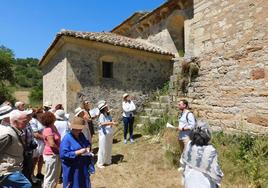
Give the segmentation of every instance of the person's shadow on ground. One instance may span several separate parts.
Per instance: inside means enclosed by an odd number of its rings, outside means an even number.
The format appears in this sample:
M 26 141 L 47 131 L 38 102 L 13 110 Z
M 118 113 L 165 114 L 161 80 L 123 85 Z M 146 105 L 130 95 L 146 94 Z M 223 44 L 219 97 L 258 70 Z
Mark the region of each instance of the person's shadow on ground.
M 124 162 L 127 162 L 122 160 L 124 160 L 124 155 L 120 154 L 115 154 L 117 155 L 113 155 L 112 158 L 112 164 L 116 164 Z
M 134 134 L 133 137 L 133 139 L 137 139 L 143 136 L 141 135 L 143 134 Z

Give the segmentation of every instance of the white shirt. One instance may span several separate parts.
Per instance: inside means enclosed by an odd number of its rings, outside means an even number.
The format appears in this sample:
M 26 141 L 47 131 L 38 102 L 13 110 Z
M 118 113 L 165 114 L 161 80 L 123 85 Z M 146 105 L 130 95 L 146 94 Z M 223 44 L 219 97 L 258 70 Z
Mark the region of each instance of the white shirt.
M 69 130 L 69 123 L 68 121 L 64 121 L 56 120 L 54 124 L 58 131 L 61 136 L 61 141 L 63 138 Z
M 181 129 L 183 128 L 192 129 L 194 128 L 196 123 L 195 120 L 193 113 L 188 110 L 184 110 L 180 118 L 179 119 L 179 128 Z M 188 137 L 189 137 L 191 131 L 189 130 L 185 131 L 180 131 L 179 134 L 179 139 L 182 140 L 187 138 Z M 186 120 L 188 119 L 188 121 Z M 187 117 L 188 115 L 188 118 Z
M 32 118 L 29 123 L 30 123 L 31 129 L 32 127 L 33 132 L 37 132 L 42 133 L 42 132 L 44 128 L 44 127 L 36 118 Z
M 134 103 L 132 102 L 134 101 L 127 102 L 129 101 L 124 101 L 122 102 L 123 114 L 122 113 L 123 117 L 128 117 L 132 116 L 133 118 L 134 114 L 133 112 L 136 110 L 136 107 Z

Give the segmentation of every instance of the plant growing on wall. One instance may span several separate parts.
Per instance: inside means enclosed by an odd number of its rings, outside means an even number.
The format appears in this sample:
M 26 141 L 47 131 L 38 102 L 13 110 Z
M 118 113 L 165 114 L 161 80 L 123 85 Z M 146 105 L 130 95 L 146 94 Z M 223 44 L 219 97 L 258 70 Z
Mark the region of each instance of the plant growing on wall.
M 198 59 L 196 58 L 191 58 L 189 62 L 189 59 L 188 61 L 184 60 L 181 65 L 181 74 L 179 80 L 179 85 L 181 90 L 184 94 L 188 92 L 188 88 L 190 83 L 198 76 L 199 70 L 200 65 L 199 67 Z

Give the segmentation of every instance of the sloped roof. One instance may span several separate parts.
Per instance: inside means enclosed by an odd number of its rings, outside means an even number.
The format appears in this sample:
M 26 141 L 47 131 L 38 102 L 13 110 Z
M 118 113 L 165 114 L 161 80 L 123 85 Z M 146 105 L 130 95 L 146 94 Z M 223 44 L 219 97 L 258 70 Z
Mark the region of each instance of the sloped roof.
M 135 23 L 131 24 L 133 25 L 137 24 L 143 21 L 144 20 L 148 19 L 151 15 L 155 14 L 159 14 L 159 12 L 163 9 L 167 7 L 173 7 L 173 9 L 179 5 L 177 4 L 181 4 L 182 5 L 186 3 L 191 4 L 191 1 L 189 0 L 168 0 L 156 8 L 151 11 L 147 12 L 144 12 L 144 14 L 140 14 L 138 19 L 137 19 Z M 125 25 L 128 24 L 131 19 L 135 16 L 136 16 L 136 13 L 134 13 L 134 14 L 125 20 L 120 24 L 111 30 L 111 32 L 116 32 L 116 30 Z
M 140 50 L 153 53 L 171 56 L 175 57 L 174 56 L 174 54 L 159 47 L 159 46 L 149 43 L 146 41 L 142 39 L 135 39 L 119 35 L 114 33 L 108 32 L 84 32 L 78 31 L 64 30 L 60 30 L 62 31 L 58 32 L 55 39 L 46 52 L 42 58 L 39 63 L 40 66 L 50 51 L 54 46 L 59 39 L 60 37 L 64 36 L 73 37 L 78 39 L 82 39 L 92 41 L 104 43 L 116 46 L 124 47 L 133 49 Z
M 124 25 L 128 23 L 131 25 L 133 25 L 137 23 L 138 21 L 139 23 L 139 20 L 151 12 L 136 12 L 133 14 L 125 20 L 120 24 L 116 26 L 116 27 L 111 30 L 111 32 L 115 31 L 118 27 L 119 28 Z

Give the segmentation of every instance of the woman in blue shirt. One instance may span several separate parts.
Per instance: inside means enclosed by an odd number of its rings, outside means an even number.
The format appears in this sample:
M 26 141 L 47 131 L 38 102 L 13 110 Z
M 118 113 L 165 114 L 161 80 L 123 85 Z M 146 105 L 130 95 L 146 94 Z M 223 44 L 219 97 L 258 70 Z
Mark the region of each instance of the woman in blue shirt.
M 92 157 L 90 154 L 90 144 L 83 134 L 82 131 L 85 125 L 85 121 L 79 117 L 74 117 L 71 124 L 70 129 L 71 127 L 71 132 L 67 133 L 64 137 L 61 143 L 60 148 L 60 157 L 62 161 L 63 175 L 63 186 L 64 188 L 68 187 L 77 188 L 81 187 L 86 188 L 90 188 L 91 186 L 89 173 L 89 169 L 90 165 L 95 165 L 91 163 Z
M 109 165 L 113 162 L 111 160 L 112 152 L 113 132 L 113 125 L 114 127 L 117 123 L 113 121 L 111 116 L 110 115 L 108 107 L 105 101 L 101 101 L 98 106 L 100 113 L 98 121 L 99 121 L 99 147 L 98 156 L 97 167 L 100 168 L 105 168 L 104 164 L 105 165 Z

